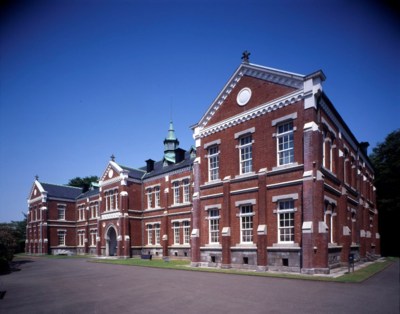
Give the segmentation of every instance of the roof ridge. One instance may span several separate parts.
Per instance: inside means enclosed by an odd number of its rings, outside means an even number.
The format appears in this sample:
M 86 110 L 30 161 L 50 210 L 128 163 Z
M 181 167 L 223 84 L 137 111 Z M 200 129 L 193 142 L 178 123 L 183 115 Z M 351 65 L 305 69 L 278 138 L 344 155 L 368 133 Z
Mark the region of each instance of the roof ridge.
M 139 168 L 136 168 L 130 167 L 123 165 L 119 164 L 120 167 L 123 168 L 129 169 L 131 170 L 144 171 Z
M 38 182 L 41 184 L 45 184 L 54 186 L 65 187 L 69 188 L 82 189 L 82 187 L 70 186 L 72 185 L 64 184 L 58 184 L 50 183 L 42 182 Z

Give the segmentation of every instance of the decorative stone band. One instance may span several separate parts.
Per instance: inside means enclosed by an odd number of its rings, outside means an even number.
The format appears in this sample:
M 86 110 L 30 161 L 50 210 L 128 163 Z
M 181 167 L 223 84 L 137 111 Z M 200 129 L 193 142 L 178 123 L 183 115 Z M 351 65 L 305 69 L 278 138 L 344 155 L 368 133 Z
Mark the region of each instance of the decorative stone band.
M 102 220 L 113 219 L 121 217 L 123 215 L 119 212 L 113 212 L 111 213 L 106 213 L 101 215 L 101 218 Z

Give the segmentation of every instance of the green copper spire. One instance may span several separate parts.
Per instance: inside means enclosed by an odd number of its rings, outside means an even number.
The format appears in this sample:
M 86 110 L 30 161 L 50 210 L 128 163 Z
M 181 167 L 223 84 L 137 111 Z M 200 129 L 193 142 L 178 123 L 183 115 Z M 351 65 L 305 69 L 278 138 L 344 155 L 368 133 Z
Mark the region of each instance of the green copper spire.
M 165 160 L 169 163 L 175 163 L 176 158 L 175 154 L 175 150 L 179 147 L 179 142 L 175 135 L 174 127 L 172 121 L 170 121 L 169 130 L 168 129 L 168 134 L 164 141 L 164 160 Z
M 173 123 L 171 120 L 170 123 L 167 138 L 166 136 L 166 140 L 176 140 L 176 139 Z

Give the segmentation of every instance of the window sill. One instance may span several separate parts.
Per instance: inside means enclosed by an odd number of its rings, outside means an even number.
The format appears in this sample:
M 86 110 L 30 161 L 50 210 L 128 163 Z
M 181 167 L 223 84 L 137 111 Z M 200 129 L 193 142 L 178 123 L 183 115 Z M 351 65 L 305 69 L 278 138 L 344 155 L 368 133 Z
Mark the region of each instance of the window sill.
M 244 173 L 245 174 L 240 174 L 235 176 L 234 180 L 247 179 L 247 178 L 255 176 L 256 174 L 253 170 L 252 172 Z
M 208 248 L 220 248 L 218 249 L 222 248 L 222 245 L 219 243 L 213 243 L 211 244 L 205 244 L 205 247 Z
M 304 164 L 299 164 L 296 162 L 290 164 L 274 167 L 271 169 L 273 170 L 266 172 L 270 175 L 280 174 L 281 173 L 294 171 L 303 169 Z

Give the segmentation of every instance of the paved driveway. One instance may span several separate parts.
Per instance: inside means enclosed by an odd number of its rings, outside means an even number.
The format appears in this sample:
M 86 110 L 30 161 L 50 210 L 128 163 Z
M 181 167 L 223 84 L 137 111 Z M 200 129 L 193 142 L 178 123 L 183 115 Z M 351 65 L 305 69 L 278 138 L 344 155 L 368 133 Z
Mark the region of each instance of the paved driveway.
M 187 313 L 200 313 L 205 314 L 216 313 L 239 314 L 256 313 L 360 313 L 399 314 L 399 263 L 394 264 L 380 273 L 361 284 L 347 284 L 233 275 L 160 269 L 93 263 L 88 262 L 84 259 L 62 259 L 28 258 L 32 260 L 21 265 L 22 270 L 0 277 L 0 290 L 7 290 L 5 297 L 0 302 L 0 313 Z

